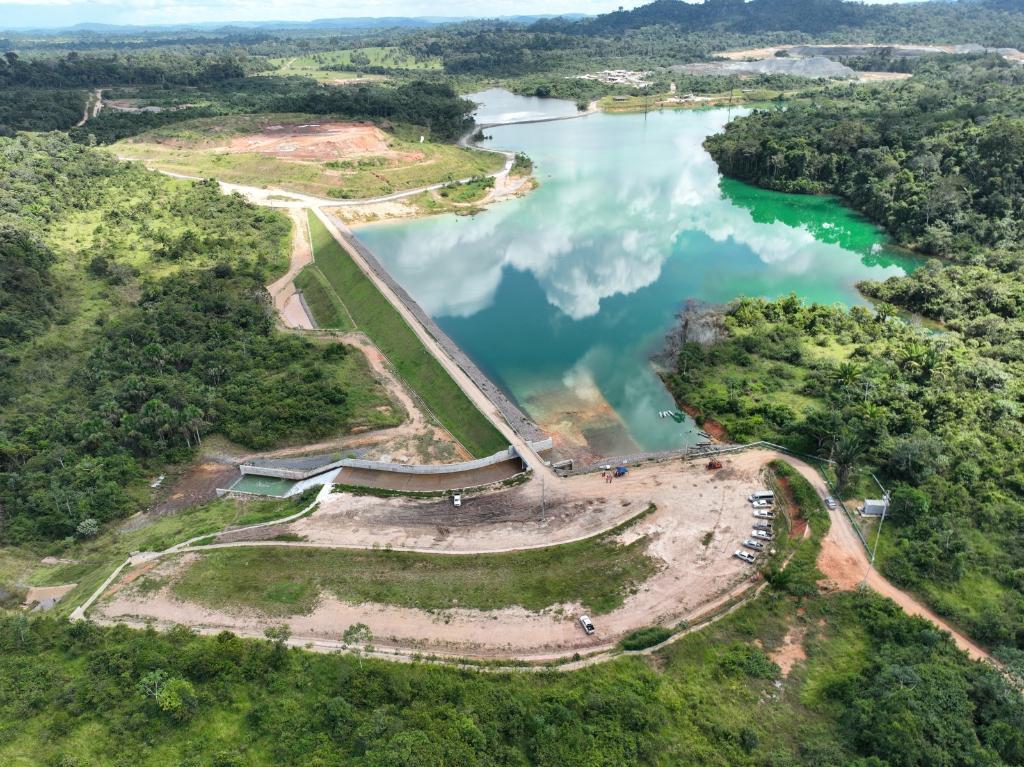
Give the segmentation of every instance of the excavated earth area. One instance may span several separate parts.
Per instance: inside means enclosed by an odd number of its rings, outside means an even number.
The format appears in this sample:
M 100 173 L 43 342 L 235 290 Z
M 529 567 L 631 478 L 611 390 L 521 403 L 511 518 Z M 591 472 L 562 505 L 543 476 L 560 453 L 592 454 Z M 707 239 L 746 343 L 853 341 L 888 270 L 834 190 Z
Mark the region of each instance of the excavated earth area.
M 269 155 L 282 159 L 327 161 L 371 157 L 380 157 L 406 162 L 419 162 L 425 157 L 422 152 L 396 152 L 390 148 L 387 134 L 370 124 L 328 122 L 296 125 L 267 125 L 261 132 L 232 138 L 224 149 L 229 153 L 255 153 Z

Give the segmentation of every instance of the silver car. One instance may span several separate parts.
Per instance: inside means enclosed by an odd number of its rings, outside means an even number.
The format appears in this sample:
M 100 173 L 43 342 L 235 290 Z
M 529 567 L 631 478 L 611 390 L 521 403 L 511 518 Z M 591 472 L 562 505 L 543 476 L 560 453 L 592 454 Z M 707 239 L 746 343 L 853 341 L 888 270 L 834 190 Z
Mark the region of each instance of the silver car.
M 752 530 L 752 537 L 760 539 L 769 541 L 773 540 L 773 536 L 771 532 L 763 530 Z
M 764 544 L 750 538 L 743 540 L 742 545 L 747 548 L 751 549 L 758 552 L 763 551 L 764 547 Z
M 738 558 L 747 563 L 752 564 L 756 562 L 756 555 L 746 551 L 739 549 L 734 552 L 734 556 Z

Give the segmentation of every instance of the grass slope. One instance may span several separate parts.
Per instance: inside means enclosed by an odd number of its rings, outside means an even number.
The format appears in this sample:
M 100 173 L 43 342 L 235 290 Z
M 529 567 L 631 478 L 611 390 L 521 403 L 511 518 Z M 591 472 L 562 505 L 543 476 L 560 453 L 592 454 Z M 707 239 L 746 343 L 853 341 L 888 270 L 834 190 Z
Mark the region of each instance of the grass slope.
M 440 364 L 425 348 L 417 336 L 395 309 L 334 239 L 315 215 L 309 213 L 309 223 L 315 263 L 350 313 L 359 328 L 368 334 L 390 360 L 398 372 L 419 395 L 437 418 L 473 456 L 481 457 L 495 453 L 507 447 L 507 442 L 490 422 L 483 416 Z
M 302 291 L 303 297 L 318 327 L 346 331 L 356 328 L 347 309 L 316 266 L 310 265 L 303 269 L 296 277 L 294 281 L 297 288 Z

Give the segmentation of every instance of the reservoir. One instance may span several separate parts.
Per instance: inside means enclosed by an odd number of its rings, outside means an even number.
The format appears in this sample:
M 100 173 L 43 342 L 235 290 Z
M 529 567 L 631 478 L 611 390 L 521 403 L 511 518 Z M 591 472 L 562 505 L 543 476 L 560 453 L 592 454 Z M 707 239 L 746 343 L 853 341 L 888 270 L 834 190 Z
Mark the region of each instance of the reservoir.
M 586 454 L 612 456 L 643 450 L 673 449 L 701 440 L 692 422 L 660 418 L 659 411 L 676 409 L 650 361 L 686 300 L 723 303 L 742 295 L 772 298 L 792 293 L 809 302 L 866 304 L 854 286 L 859 280 L 905 274 L 914 262 L 888 245 L 883 232 L 833 199 L 773 193 L 724 179 L 701 143 L 744 110 L 708 109 L 621 115 L 595 114 L 577 119 L 489 128 L 483 145 L 524 152 L 534 161 L 539 188 L 521 198 L 495 205 L 473 217 L 451 215 L 359 227 L 355 232 L 430 315 L 559 444 Z M 478 122 L 508 122 L 502 115 L 544 115 L 544 100 L 519 98 L 500 90 L 469 97 L 481 103 Z M 565 102 L 554 102 L 553 115 L 571 114 Z

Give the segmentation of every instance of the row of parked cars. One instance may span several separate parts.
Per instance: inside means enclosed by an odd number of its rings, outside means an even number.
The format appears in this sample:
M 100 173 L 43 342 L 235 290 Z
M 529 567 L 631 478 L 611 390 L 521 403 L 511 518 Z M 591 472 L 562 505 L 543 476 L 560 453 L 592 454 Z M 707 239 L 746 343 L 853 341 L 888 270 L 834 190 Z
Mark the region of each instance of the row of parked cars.
M 736 550 L 734 556 L 750 564 L 756 563 L 758 556 L 773 539 L 773 533 L 772 522 L 776 514 L 772 509 L 774 501 L 774 492 L 767 490 L 757 490 L 747 498 L 752 507 L 755 520 L 750 537 L 742 541 L 742 548 Z

